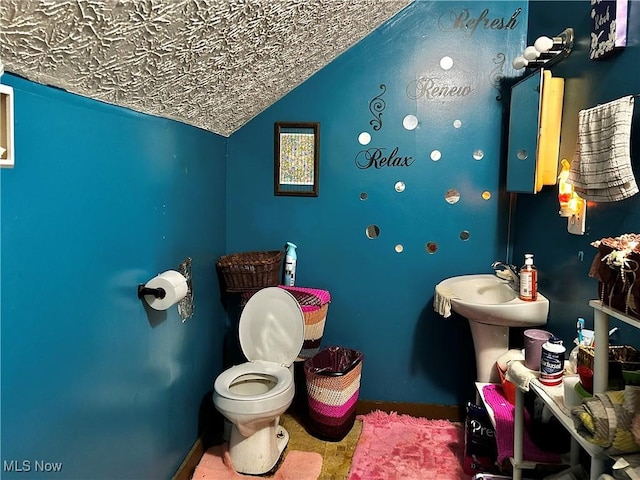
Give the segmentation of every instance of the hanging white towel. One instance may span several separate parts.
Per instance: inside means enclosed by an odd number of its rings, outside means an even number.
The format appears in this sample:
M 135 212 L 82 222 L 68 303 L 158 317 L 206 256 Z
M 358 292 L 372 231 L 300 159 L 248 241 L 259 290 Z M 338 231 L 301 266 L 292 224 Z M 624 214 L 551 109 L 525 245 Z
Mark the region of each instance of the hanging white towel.
M 435 313 L 436 312 L 443 317 L 448 318 L 451 314 L 451 299 L 456 298 L 454 293 L 448 289 L 444 288 L 438 288 L 435 290 L 433 304 Z
M 632 170 L 630 150 L 631 130 L 634 102 L 633 96 L 627 96 L 617 100 L 579 112 L 578 139 L 575 153 L 567 181 L 567 183 L 574 185 L 574 189 L 583 199 L 599 202 L 611 202 L 625 199 L 639 192 Z

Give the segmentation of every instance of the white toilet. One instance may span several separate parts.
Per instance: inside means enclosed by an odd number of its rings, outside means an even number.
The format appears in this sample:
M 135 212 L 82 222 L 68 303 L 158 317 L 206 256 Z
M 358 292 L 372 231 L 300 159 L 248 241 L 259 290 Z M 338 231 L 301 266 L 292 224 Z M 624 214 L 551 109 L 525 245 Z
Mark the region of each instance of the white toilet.
M 229 368 L 217 377 L 214 385 L 213 402 L 218 411 L 232 424 L 229 442 L 229 453 L 233 468 L 238 472 L 249 474 L 264 474 L 275 466 L 289 439 L 289 434 L 279 423 L 279 418 L 291 404 L 294 396 L 293 363 L 303 347 L 305 325 L 303 313 L 298 303 L 290 293 L 278 287 L 267 287 L 255 293 L 247 302 L 242 312 L 239 323 L 239 337 L 242 350 L 249 361 Z

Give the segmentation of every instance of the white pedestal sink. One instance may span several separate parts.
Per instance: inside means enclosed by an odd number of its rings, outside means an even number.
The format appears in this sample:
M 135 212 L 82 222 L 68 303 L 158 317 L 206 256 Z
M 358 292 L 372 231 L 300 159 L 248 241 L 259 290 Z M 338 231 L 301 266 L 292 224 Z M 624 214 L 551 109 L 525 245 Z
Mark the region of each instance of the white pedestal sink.
M 451 310 L 468 319 L 474 344 L 477 372 L 477 381 L 497 383 L 499 379 L 495 363 L 498 357 L 509 350 L 509 327 L 530 327 L 546 325 L 549 308 L 549 300 L 538 292 L 536 301 L 520 301 L 518 294 L 509 286 L 507 281 L 491 274 L 477 274 L 452 277 L 444 280 L 435 287 L 437 293 L 451 299 Z

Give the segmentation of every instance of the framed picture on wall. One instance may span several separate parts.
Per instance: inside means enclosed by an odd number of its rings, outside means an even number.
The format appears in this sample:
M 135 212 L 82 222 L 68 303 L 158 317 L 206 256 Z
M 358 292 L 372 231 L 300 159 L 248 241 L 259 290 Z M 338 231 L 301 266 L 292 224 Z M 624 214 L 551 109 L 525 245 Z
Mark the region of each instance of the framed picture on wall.
M 590 15 L 593 23 L 592 25 L 590 51 L 590 59 L 595 60 L 606 58 L 627 45 L 627 24 L 629 7 L 628 0 L 600 0 L 596 1 L 592 0 Z
M 300 123 L 284 122 L 275 122 L 275 129 L 274 189 L 274 195 L 318 197 L 319 169 L 319 123 L 307 122 Z

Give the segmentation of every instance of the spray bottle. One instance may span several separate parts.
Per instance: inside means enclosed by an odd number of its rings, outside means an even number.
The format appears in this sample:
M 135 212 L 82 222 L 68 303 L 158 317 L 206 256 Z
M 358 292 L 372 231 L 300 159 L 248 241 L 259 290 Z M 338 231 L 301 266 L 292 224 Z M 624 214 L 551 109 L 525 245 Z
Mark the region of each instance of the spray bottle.
M 295 280 L 295 273 L 297 260 L 296 245 L 290 242 L 286 242 L 286 249 L 285 261 L 284 270 L 284 286 L 294 286 Z

